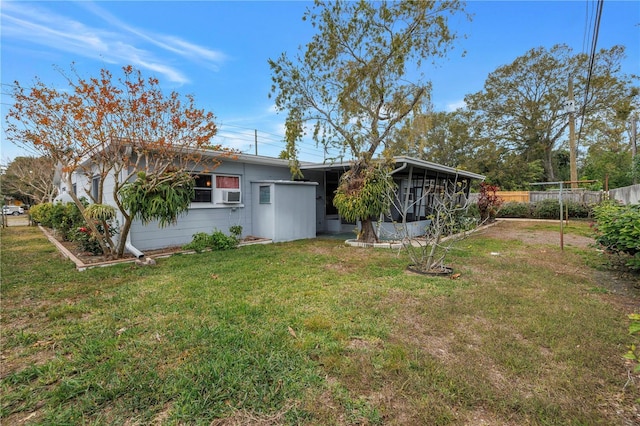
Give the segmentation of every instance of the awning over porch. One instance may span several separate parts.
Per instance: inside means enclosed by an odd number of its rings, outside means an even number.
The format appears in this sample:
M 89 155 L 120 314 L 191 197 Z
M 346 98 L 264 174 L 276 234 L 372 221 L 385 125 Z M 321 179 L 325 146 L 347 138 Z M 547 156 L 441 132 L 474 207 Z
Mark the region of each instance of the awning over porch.
M 448 188 L 452 182 L 456 182 L 463 189 L 465 196 L 468 195 L 472 180 L 484 180 L 485 176 L 471 172 L 407 156 L 394 157 L 395 165 L 392 174 L 398 188 L 396 196 L 400 205 L 392 209 L 390 221 L 402 220 L 401 211 L 405 211 L 404 220 L 408 222 L 425 220 L 430 213 L 431 198 L 437 189 Z M 301 166 L 301 171 L 324 171 L 327 190 L 327 201 L 331 200 L 340 176 L 351 167 L 352 162 L 338 162 L 333 163 L 306 165 Z M 332 206 L 327 206 L 328 214 Z

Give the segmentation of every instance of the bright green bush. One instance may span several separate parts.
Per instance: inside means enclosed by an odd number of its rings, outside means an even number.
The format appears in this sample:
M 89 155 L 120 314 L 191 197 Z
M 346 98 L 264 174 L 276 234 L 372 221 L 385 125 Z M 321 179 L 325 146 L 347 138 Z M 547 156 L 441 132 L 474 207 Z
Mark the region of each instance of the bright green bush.
M 604 203 L 594 209 L 594 214 L 596 222 L 594 227 L 596 242 L 603 247 L 606 251 L 611 253 L 628 255 L 629 257 L 626 261 L 626 265 L 632 269 L 640 270 L 640 204 L 626 205 L 621 205 L 609 202 L 610 203 Z
M 191 242 L 183 246 L 184 249 L 189 250 L 193 250 L 197 252 L 201 252 L 208 249 L 216 251 L 229 250 L 235 248 L 238 244 L 240 235 L 242 231 L 241 225 L 236 227 L 232 227 L 232 235 L 230 236 L 218 230 L 214 230 L 212 234 L 201 232 L 194 234 Z
M 53 203 L 43 203 L 32 206 L 29 211 L 31 218 L 34 222 L 46 227 L 52 227 L 51 217 L 51 213 L 53 208 Z
M 84 219 L 75 203 L 43 203 L 32 207 L 30 213 L 32 220 L 46 227 L 51 228 L 58 232 L 63 239 L 69 240 L 71 231 L 78 227 L 85 225 Z
M 85 221 L 77 206 L 73 203 L 55 203 L 51 212 L 51 216 L 52 228 L 58 232 L 64 240 L 70 240 L 70 231 L 80 226 L 85 225 Z

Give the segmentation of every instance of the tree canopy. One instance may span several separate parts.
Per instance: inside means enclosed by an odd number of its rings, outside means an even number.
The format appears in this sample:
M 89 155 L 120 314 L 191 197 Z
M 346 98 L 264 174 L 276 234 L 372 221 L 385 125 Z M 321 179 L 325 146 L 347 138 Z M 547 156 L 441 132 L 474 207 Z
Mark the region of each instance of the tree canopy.
M 101 70 L 98 77 L 82 78 L 72 69 L 70 75 L 64 73 L 69 85 L 67 90 L 56 89 L 37 79 L 31 88 L 27 88 L 15 81 L 12 95 L 15 101 L 7 117 L 7 139 L 18 145 L 24 145 L 47 156 L 60 166 L 64 182 L 71 188 L 73 173 L 87 176 L 85 192 L 93 203 L 101 204 L 107 200 L 116 204 L 123 219 L 118 245 L 113 247 L 107 235 L 100 239 L 104 253 L 122 256 L 133 216 L 123 205 L 121 189 L 141 171 L 147 176 L 164 176 L 176 170 L 191 170 L 203 161 L 202 148 L 228 151 L 219 146 L 211 146 L 211 140 L 217 130 L 213 113 L 197 108 L 193 96 L 180 96 L 176 91 L 166 95 L 160 88 L 159 81 L 153 77 L 144 79 L 140 71 L 126 65 L 120 78 L 116 78 L 106 69 Z M 96 235 L 102 234 L 87 215 L 78 195 L 72 192 L 68 192 L 87 220 L 87 224 Z M 107 175 L 113 179 L 112 192 L 106 195 L 104 185 Z M 183 206 L 174 210 L 174 216 L 184 210 Z M 96 177 L 98 183 L 97 192 L 93 186 Z
M 592 72 L 589 72 L 589 57 L 585 54 L 573 54 L 572 49 L 565 45 L 556 45 L 550 49 L 536 48 L 515 59 L 513 63 L 498 68 L 488 76 L 482 91 L 464 97 L 468 108 L 474 115 L 474 137 L 493 140 L 502 147 L 520 156 L 528 163 L 541 160 L 544 170 L 544 180 L 555 181 L 558 177 L 557 150 L 568 141 L 568 113 L 565 107 L 568 96 L 569 79 L 573 78 L 577 121 L 579 147 L 585 147 L 602 141 L 603 129 L 624 128 L 625 121 L 631 111 L 637 107 L 638 91 L 633 86 L 634 77 L 622 74 L 620 64 L 624 54 L 624 47 L 620 46 L 600 50 L 594 58 Z
M 447 21 L 450 16 L 464 10 L 459 1 L 415 2 L 318 1 L 312 10 L 308 10 L 305 17 L 318 30 L 304 50 L 290 58 L 285 52 L 277 60 L 270 60 L 276 107 L 287 112 L 286 125 L 287 154 L 291 162 L 294 174 L 299 174 L 297 163 L 297 145 L 309 128 L 313 139 L 327 150 L 347 155 L 354 159 L 352 170 L 341 183 L 351 195 L 357 196 L 357 192 L 350 191 L 356 186 L 370 196 L 373 189 L 363 185 L 350 185 L 349 179 L 379 183 L 379 179 L 367 179 L 375 165 L 374 155 L 386 155 L 394 141 L 389 135 L 409 115 L 430 99 L 430 84 L 420 69 L 423 62 L 447 55 L 457 36 L 448 29 Z M 368 211 L 371 217 L 360 217 L 363 227 L 362 240 L 372 241 L 377 238 L 369 220 L 382 212 Z M 346 217 L 352 214 L 339 208 L 339 212 Z
M 51 202 L 57 194 L 57 187 L 53 184 L 54 177 L 55 165 L 50 157 L 17 157 L 8 164 L 6 172 L 1 177 L 2 195 L 8 195 L 18 199 L 28 204 L 34 204 L 45 202 Z

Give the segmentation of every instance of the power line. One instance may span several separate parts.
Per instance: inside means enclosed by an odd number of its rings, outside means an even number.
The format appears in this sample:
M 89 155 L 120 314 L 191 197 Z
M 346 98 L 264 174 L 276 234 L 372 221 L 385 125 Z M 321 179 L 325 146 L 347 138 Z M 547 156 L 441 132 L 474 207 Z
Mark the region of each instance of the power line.
M 586 108 L 590 87 L 591 80 L 593 73 L 597 51 L 597 43 L 598 39 L 604 0 L 598 0 L 595 22 L 594 25 L 592 41 L 588 68 L 587 79 L 583 104 L 581 110 L 581 120 L 576 143 L 576 150 L 580 140 L 581 136 L 586 114 Z

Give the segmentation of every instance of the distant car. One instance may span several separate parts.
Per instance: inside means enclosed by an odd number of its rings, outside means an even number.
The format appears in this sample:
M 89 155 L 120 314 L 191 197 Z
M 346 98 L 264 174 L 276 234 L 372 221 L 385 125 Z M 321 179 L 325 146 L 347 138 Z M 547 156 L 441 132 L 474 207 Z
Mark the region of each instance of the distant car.
M 2 214 L 5 215 L 13 215 L 15 216 L 19 215 L 24 214 L 24 210 L 23 207 L 19 206 L 11 205 L 4 205 L 2 209 Z

